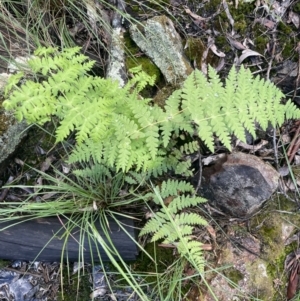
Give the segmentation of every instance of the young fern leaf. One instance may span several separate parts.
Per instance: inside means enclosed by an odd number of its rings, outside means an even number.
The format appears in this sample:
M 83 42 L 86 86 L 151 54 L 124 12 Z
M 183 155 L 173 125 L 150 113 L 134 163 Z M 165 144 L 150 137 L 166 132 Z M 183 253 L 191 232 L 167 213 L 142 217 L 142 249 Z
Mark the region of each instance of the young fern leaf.
M 181 212 L 181 208 L 186 208 L 203 202 L 203 198 L 185 197 L 177 196 L 167 207 L 164 203 L 162 195 L 167 196 L 176 192 L 175 190 L 191 191 L 188 184 L 184 182 L 172 181 L 163 182 L 161 186 L 161 190 L 164 194 L 161 194 L 159 189 L 155 188 L 152 194 L 161 206 L 161 210 L 155 214 L 151 220 L 147 222 L 141 231 L 140 236 L 153 233 L 152 242 L 157 241 L 162 239 L 164 244 L 172 244 L 177 247 L 179 254 L 184 257 L 201 272 L 203 272 L 204 263 L 205 263 L 201 247 L 201 243 L 192 239 L 192 237 L 194 226 L 204 226 L 208 224 L 200 215 L 193 213 Z M 173 203 L 177 203 L 174 206 Z

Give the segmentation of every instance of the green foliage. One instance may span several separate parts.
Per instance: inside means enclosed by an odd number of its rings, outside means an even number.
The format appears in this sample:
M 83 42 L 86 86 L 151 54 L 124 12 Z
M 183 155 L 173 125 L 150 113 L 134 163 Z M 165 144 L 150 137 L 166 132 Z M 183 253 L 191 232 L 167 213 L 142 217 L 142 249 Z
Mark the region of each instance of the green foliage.
M 232 68 L 227 78 L 224 86 L 221 84 L 220 79 L 216 72 L 213 68 L 209 67 L 209 82 L 201 72 L 196 70 L 185 82 L 181 91 L 182 104 L 183 114 L 187 114 L 197 125 L 197 131 L 199 136 L 212 151 L 214 146 L 213 140 L 213 136 L 217 135 L 223 144 L 230 149 L 230 135 L 234 134 L 240 140 L 245 141 L 245 128 L 255 137 L 255 121 L 265 130 L 270 122 L 274 126 L 281 125 L 286 118 L 300 118 L 300 111 L 289 101 L 286 105 L 280 104 L 284 94 L 270 82 L 259 78 L 260 77 L 253 78 L 250 71 L 245 69 L 243 65 L 237 73 L 235 66 Z
M 193 230 L 195 226 L 204 226 L 208 224 L 199 214 L 184 212 L 183 210 L 189 207 L 198 205 L 206 201 L 205 199 L 185 194 L 194 192 L 194 188 L 189 184 L 183 181 L 179 182 L 178 181 L 168 180 L 167 182 L 163 182 L 160 188 L 158 187 L 154 188 L 154 193 L 147 194 L 147 198 L 153 198 L 154 201 L 162 206 L 161 210 L 154 215 L 150 221 L 148 221 L 140 233 L 140 236 L 151 233 L 153 235 L 151 241 L 154 242 L 162 239 L 162 244 L 170 244 L 175 246 L 181 256 L 187 258 L 201 273 L 203 270 L 204 260 L 200 242 L 192 238 Z M 173 197 L 172 201 L 166 206 L 162 200 L 169 197 Z
M 148 84 L 153 85 L 154 79 L 146 74 L 138 67 L 131 70 L 132 77 L 124 88 L 120 88 L 117 82 L 93 76 L 92 71 L 93 63 L 80 53 L 80 48 L 65 49 L 61 52 L 54 48 L 39 48 L 28 64 L 30 70 L 36 77 L 26 74 L 28 70 L 11 77 L 5 91 L 6 99 L 3 104 L 7 110 L 13 110 L 18 120 L 25 120 L 29 123 L 43 124 L 53 119 L 57 121 L 56 142 L 64 141 L 73 131 L 76 136 L 76 146 L 69 158 L 69 163 L 81 163 L 88 167 L 74 171 L 78 178 L 88 179 L 93 187 L 104 175 L 111 179 L 116 172 L 122 171 L 122 178 L 116 182 L 125 180 L 132 185 L 141 185 L 152 176 L 156 177 L 170 170 L 183 175 L 190 175 L 190 159 L 184 159 L 184 155 L 197 151 L 199 137 L 213 152 L 215 135 L 230 150 L 231 135 L 235 135 L 239 140 L 245 141 L 245 128 L 255 137 L 255 126 L 257 122 L 264 130 L 269 124 L 280 125 L 288 118 L 300 118 L 300 112 L 290 100 L 284 105 L 280 102 L 284 96 L 272 83 L 258 78 L 253 78 L 249 70 L 232 68 L 224 85 L 214 69 L 210 66 L 208 79 L 197 69 L 186 79 L 181 88 L 175 91 L 165 102 L 164 109 L 152 104 L 150 99 L 141 99 L 139 93 Z M 188 183 L 168 180 L 145 196 L 161 206 L 161 210 L 155 214 L 142 230 L 140 235 L 153 234 L 152 241 L 162 240 L 166 244 L 174 245 L 181 256 L 187 260 L 202 273 L 204 261 L 200 242 L 193 239 L 193 227 L 206 225 L 206 221 L 196 213 L 189 212 L 188 208 L 203 203 L 204 199 L 194 196 L 194 188 Z M 92 208 L 90 204 L 84 204 L 76 209 Z M 163 204 L 166 199 L 171 200 L 168 205 Z M 184 141 L 180 141 L 181 136 L 185 137 Z
M 138 67 L 131 70 L 132 78 L 124 88 L 119 88 L 118 82 L 93 76 L 90 73 L 93 63 L 80 53 L 78 47 L 59 51 L 54 48 L 40 48 L 35 53 L 35 57 L 28 62 L 30 70 L 41 77 L 39 81 L 27 78 L 19 85 L 22 74 L 12 77 L 6 88 L 6 99 L 3 104 L 7 110 L 14 110 L 18 120 L 26 119 L 28 123 L 37 123 L 42 124 L 54 117 L 59 119 L 56 135 L 57 142 L 65 140 L 71 132 L 75 131 L 77 144 L 74 151 L 69 158 L 70 162 L 87 162 L 92 159 L 95 164 L 101 164 L 115 170 L 144 172 L 157 176 L 171 169 L 178 174 L 190 174 L 190 160 L 183 160 L 183 153 L 189 154 L 197 150 L 198 146 L 195 133 L 203 140 L 210 150 L 214 150 L 214 135 L 218 136 L 221 142 L 230 150 L 231 134 L 245 142 L 245 128 L 255 137 L 255 123 L 259 123 L 264 130 L 270 122 L 273 126 L 281 125 L 286 118 L 300 118 L 300 112 L 290 101 L 285 105 L 281 104 L 281 100 L 284 96 L 272 83 L 258 78 L 253 78 L 249 70 L 232 68 L 224 85 L 213 68 L 209 67 L 209 80 L 197 69 L 186 79 L 181 89 L 174 92 L 167 100 L 164 109 L 150 103 L 151 99 L 140 99 L 139 92 L 148 84 L 153 84 L 154 79 L 146 74 Z M 187 137 L 185 145 L 178 146 L 177 141 L 182 133 Z

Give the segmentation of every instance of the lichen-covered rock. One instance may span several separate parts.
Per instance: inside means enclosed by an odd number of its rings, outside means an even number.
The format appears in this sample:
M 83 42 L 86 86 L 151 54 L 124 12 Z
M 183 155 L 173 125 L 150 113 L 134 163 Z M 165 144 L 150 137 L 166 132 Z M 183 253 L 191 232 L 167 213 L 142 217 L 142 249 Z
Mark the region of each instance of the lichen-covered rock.
M 7 114 L 1 107 L 1 101 L 0 103 L 0 163 L 2 163 L 9 155 L 13 153 L 21 141 L 26 135 L 27 133 L 26 129 L 28 126 L 25 121 L 18 123 L 12 115 Z
M 226 226 L 220 226 L 226 233 L 227 240 L 218 243 L 215 252 L 218 256 L 216 265 L 214 267 L 216 271 L 221 271 L 212 276 L 208 281 L 214 295 L 207 290 L 205 301 L 250 300 L 262 300 L 266 301 L 281 300 L 286 300 L 287 290 L 287 285 L 289 278 L 285 264 L 286 258 L 291 254 L 297 254 L 298 246 L 298 234 L 294 235 L 300 222 L 300 216 L 298 213 L 298 205 L 289 198 L 279 195 L 262 210 L 253 217 L 249 219 L 247 225 L 244 223 L 230 223 L 226 222 Z
M 208 301 L 219 300 L 217 301 L 238 300 L 251 300 L 251 296 L 255 296 L 259 300 L 269 301 L 274 300 L 275 291 L 272 278 L 267 271 L 268 263 L 264 260 L 260 258 L 261 250 L 260 252 L 261 246 L 260 241 L 255 238 L 248 233 L 244 232 L 244 234 L 239 233 L 239 237 L 233 238 L 235 243 L 228 242 L 225 246 L 222 247 L 222 251 L 218 261 L 221 266 L 225 266 L 229 267 L 211 279 L 209 284 L 216 298 L 209 294 L 206 299 Z M 236 299 L 238 295 L 240 298 Z
M 0 101 L 0 164 L 11 154 L 15 151 L 16 148 L 26 134 L 26 130 L 27 126 L 26 122 L 19 123 L 15 120 L 14 116 L 10 113 L 6 112 L 2 106 L 2 101 Z M 11 73 L 0 73 L 0 91 L 3 90 Z
M 211 165 L 203 169 L 203 178 L 200 192 L 213 206 L 226 213 L 234 217 L 245 218 L 250 216 L 259 210 L 267 199 L 274 193 L 278 186 L 279 174 L 273 167 L 254 155 L 244 154 L 246 153 L 236 152 L 219 158 Z M 199 179 L 195 176 L 195 182 Z
M 145 54 L 150 57 L 163 74 L 167 82 L 175 85 L 179 83 L 189 75 L 193 70 L 189 62 L 183 53 L 182 41 L 174 26 L 173 22 L 165 16 L 157 16 L 144 22 L 142 26 L 133 25 L 130 29 L 130 33 L 131 37 L 134 41 Z

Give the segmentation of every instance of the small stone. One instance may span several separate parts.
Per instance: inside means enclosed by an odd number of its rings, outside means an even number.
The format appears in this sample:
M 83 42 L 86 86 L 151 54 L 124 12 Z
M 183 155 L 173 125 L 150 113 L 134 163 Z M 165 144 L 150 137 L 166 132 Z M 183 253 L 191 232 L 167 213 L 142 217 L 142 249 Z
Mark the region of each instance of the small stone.
M 240 152 L 236 152 L 222 157 L 216 160 L 212 165 L 203 168 L 203 174 L 201 186 L 199 193 L 208 200 L 211 205 L 227 214 L 234 217 L 245 218 L 249 217 L 260 209 L 266 200 L 268 200 L 275 191 L 277 189 L 280 175 L 273 167 L 254 155 L 245 154 Z M 194 179 L 196 184 L 198 179 L 197 174 Z

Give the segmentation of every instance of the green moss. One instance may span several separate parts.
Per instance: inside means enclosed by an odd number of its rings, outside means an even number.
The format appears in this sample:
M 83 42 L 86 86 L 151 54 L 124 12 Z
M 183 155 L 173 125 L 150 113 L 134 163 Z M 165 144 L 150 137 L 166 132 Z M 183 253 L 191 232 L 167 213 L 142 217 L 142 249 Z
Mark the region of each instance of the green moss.
M 266 49 L 267 45 L 268 41 L 269 43 L 269 38 L 268 36 L 264 36 L 260 35 L 261 36 L 257 36 L 254 41 L 256 47 L 256 51 L 262 54 L 263 54 Z
M 202 65 L 202 59 L 204 51 L 207 49 L 203 41 L 199 38 L 194 38 L 190 37 L 186 40 L 185 45 L 184 54 L 193 64 L 197 66 L 198 69 L 201 69 Z M 217 66 L 219 59 L 210 49 L 208 53 L 207 57 L 205 61 L 208 64 L 213 66 Z
M 292 33 L 293 31 L 291 27 L 285 23 L 281 21 L 278 24 L 277 28 L 279 32 L 285 35 L 288 35 Z
M 156 84 L 162 81 L 164 79 L 163 78 L 162 74 L 157 66 L 146 56 L 142 54 L 139 48 L 130 37 L 129 33 L 125 33 L 124 40 L 126 52 L 126 58 L 125 62 L 127 70 L 134 67 L 138 66 L 142 66 L 143 71 L 152 76 L 155 76 L 156 80 Z
M 268 206 L 268 208 L 252 219 L 251 223 L 251 227 L 254 229 L 258 228 L 257 232 L 255 232 L 262 242 L 263 258 L 267 259 L 271 263 L 275 263 L 282 253 L 283 252 L 284 244 L 282 240 L 282 221 L 281 214 L 274 210 L 277 210 L 275 202 L 274 202 Z M 272 213 L 269 212 L 272 211 Z
M 267 44 L 269 41 L 269 36 L 265 34 L 265 27 L 258 23 L 256 23 L 253 27 L 252 36 L 253 34 L 253 39 L 255 47 L 255 50 L 262 54 L 263 54 L 266 48 L 267 48 Z
M 248 29 L 248 25 L 244 14 L 241 14 L 237 16 L 236 17 L 234 25 L 234 29 L 238 32 L 236 33 L 245 34 L 247 29 Z
M 296 3 L 293 7 L 293 11 L 296 13 L 300 13 L 300 2 Z
M 267 264 L 266 269 L 267 273 L 273 280 L 280 279 L 282 283 L 287 283 L 286 274 L 284 270 L 284 264 L 286 256 L 297 249 L 297 245 L 293 244 L 286 246 L 283 236 L 283 227 L 290 227 L 291 231 L 300 224 L 300 216 L 297 212 L 297 207 L 295 203 L 287 199 L 283 196 L 280 196 L 271 202 L 269 202 L 267 208 L 262 212 L 251 220 L 251 227 L 253 231 L 257 230 L 255 233 L 259 238 L 262 243 L 262 258 L 266 260 Z M 285 289 L 284 285 L 277 287 L 273 295 L 275 294 L 274 300 L 276 300 L 284 293 Z
M 140 271 L 148 273 L 154 272 L 165 272 L 166 268 L 173 263 L 174 259 L 173 252 L 173 250 L 167 248 L 159 247 L 157 242 L 153 243 L 150 243 L 145 246 L 145 249 L 152 258 L 155 259 L 156 264 L 146 255 L 141 251 L 136 261 L 133 266 L 133 268 L 136 272 Z
M 202 59 L 203 54 L 206 49 L 206 47 L 203 42 L 200 38 L 188 38 L 185 44 L 186 44 L 184 51 L 184 53 L 189 60 L 195 62 L 197 67 L 200 69 L 201 69 Z
M 238 32 L 236 33 L 245 34 L 250 25 L 250 23 L 253 21 L 247 17 L 253 13 L 254 5 L 250 3 L 242 2 L 244 1 L 239 1 L 237 8 L 236 9 L 234 3 L 228 4 L 229 10 L 231 14 L 234 21 L 234 29 Z M 219 28 L 221 26 L 222 31 L 226 31 L 226 27 L 223 26 L 225 26 L 229 27 L 230 25 L 228 23 L 228 18 L 225 12 L 224 11 L 219 14 L 220 18 L 216 21 L 224 24 L 219 24 Z M 211 2 L 211 6 L 214 6 L 214 10 L 218 8 L 220 4 L 220 1 L 215 0 L 213 1 L 208 1 Z
M 291 34 L 293 30 L 291 26 L 284 24 L 286 23 L 280 22 L 278 25 L 278 45 L 280 45 L 281 49 L 280 48 L 283 59 L 291 59 L 294 52 L 295 46 L 295 41 Z M 294 57 L 296 59 L 297 59 L 295 55 Z
M 215 43 L 218 48 L 219 49 L 224 52 L 228 52 L 231 51 L 231 47 L 227 40 L 225 35 L 220 35 L 216 37 L 215 42 Z
M 246 31 L 248 27 L 248 26 L 245 20 L 242 20 L 238 22 L 235 22 L 234 27 L 237 32 L 240 33 L 244 34 Z
M 59 291 L 57 300 L 60 301 L 64 301 L 85 300 L 90 300 L 91 288 L 91 284 L 89 280 L 90 276 L 89 274 L 81 275 L 76 274 L 69 277 L 68 276 L 68 272 L 66 268 L 63 271 L 63 285 L 62 287 L 63 291 Z
M 230 280 L 229 285 L 233 288 L 238 286 L 239 281 L 243 279 L 243 274 L 239 271 L 232 267 L 224 270 L 224 275 Z
M 131 8 L 134 12 L 138 12 L 140 10 L 140 6 L 138 5 L 132 5 Z
M 221 3 L 221 1 L 219 0 L 209 0 L 211 1 L 207 1 L 203 7 L 200 7 L 198 11 L 196 11 L 196 14 L 199 14 L 201 16 L 207 15 L 208 16 L 216 12 L 219 7 Z
M 10 263 L 11 265 L 11 261 L 4 260 L 0 259 L 0 269 L 7 267 Z
M 292 41 L 286 40 L 287 43 L 286 43 L 282 42 L 284 41 L 283 39 L 281 43 L 283 44 L 282 54 L 283 58 L 284 59 L 291 58 L 291 53 L 292 55 L 294 48 L 294 44 L 290 42 Z
M 8 118 L 10 117 L 6 114 L 5 114 L 3 106 L 2 108 L 2 103 L 4 99 L 0 99 L 0 135 L 2 135 L 7 129 L 12 119 L 13 118 Z

